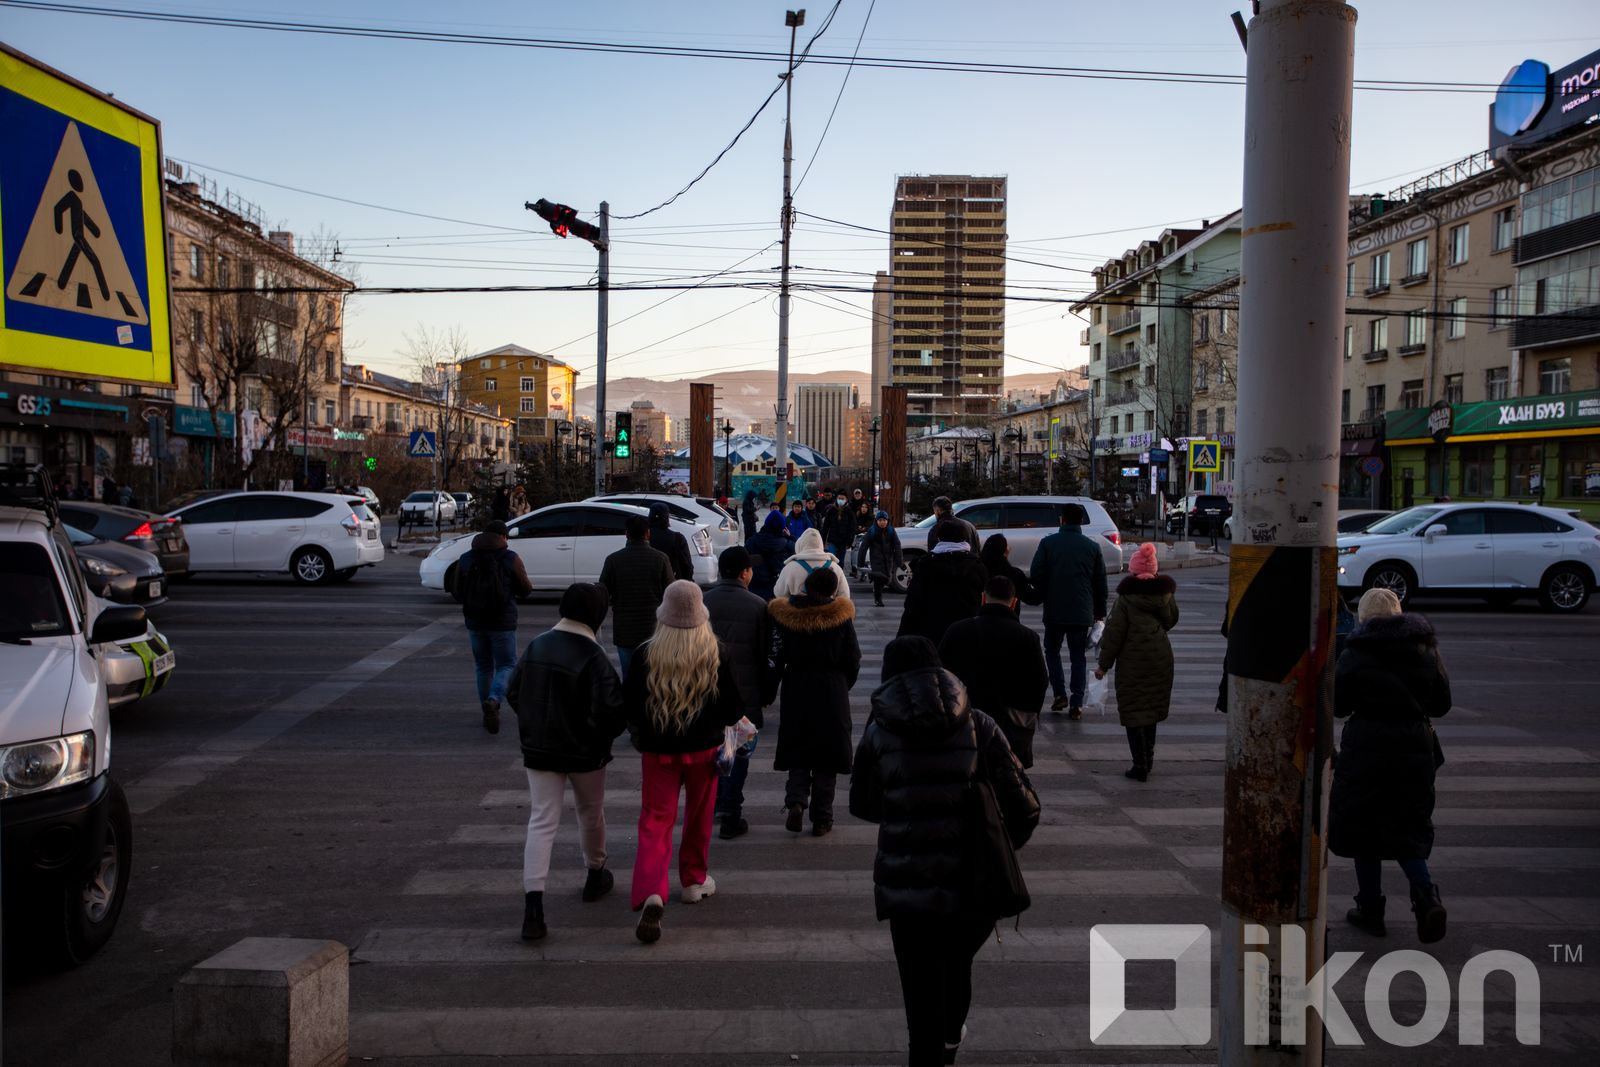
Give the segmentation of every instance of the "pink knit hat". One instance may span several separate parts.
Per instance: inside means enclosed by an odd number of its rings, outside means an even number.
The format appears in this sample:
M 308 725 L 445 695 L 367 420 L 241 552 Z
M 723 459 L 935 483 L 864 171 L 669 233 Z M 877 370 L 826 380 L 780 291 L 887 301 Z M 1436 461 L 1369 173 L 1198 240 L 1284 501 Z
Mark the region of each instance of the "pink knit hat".
M 1129 570 L 1136 578 L 1149 579 L 1157 576 L 1158 570 L 1157 550 L 1154 543 L 1146 542 L 1138 547 L 1129 563 Z

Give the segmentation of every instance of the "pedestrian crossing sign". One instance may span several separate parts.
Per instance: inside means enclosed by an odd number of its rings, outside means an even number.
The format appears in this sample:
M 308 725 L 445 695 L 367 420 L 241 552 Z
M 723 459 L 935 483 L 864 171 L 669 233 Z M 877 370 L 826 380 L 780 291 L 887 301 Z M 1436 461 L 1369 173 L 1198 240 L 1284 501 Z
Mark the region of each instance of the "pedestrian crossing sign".
M 414 458 L 436 458 L 438 454 L 436 443 L 436 437 L 434 431 L 414 430 L 410 432 L 408 455 Z
M 101 377 L 161 383 L 172 383 L 167 262 L 158 124 L 150 118 L 0 45 L 0 343 L 0 362 Z
M 1216 473 L 1220 471 L 1220 441 L 1192 440 L 1188 443 L 1189 453 L 1189 471 Z

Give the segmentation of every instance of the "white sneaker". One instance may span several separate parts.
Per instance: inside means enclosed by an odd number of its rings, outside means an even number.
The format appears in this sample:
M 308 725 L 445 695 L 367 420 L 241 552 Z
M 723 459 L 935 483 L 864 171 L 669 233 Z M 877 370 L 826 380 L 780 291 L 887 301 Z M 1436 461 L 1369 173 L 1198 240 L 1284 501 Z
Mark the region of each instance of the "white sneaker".
M 652 894 L 647 898 L 642 907 L 642 914 L 636 929 L 637 939 L 646 944 L 656 943 L 661 935 L 661 922 L 664 912 L 664 905 L 660 896 Z
M 708 874 L 702 884 L 683 887 L 680 891 L 680 900 L 686 904 L 692 904 L 700 902 L 704 898 L 714 895 L 716 888 L 714 879 Z

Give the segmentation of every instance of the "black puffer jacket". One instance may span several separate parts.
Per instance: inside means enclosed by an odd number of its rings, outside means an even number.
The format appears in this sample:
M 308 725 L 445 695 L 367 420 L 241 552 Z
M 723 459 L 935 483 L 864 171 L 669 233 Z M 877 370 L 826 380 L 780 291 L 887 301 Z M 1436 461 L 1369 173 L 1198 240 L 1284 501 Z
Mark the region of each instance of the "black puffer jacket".
M 745 712 L 728 655 L 720 655 L 716 695 L 708 696 L 681 733 L 663 733 L 650 718 L 648 703 L 648 683 L 652 642 L 645 642 L 636 649 L 624 682 L 623 695 L 626 718 L 634 748 L 643 754 L 682 754 L 703 752 L 722 745 L 725 727 L 736 724 Z
M 656 625 L 655 613 L 675 575 L 670 560 L 647 541 L 631 541 L 605 559 L 599 581 L 607 589 L 611 606 L 611 620 L 614 644 L 623 648 L 634 648 L 650 638 Z
M 738 685 L 746 716 L 759 730 L 763 725 L 762 707 L 766 703 L 765 690 L 769 673 L 772 630 L 766 601 L 751 592 L 736 578 L 723 578 L 703 592 L 703 599 L 714 631 L 722 643 L 723 653 L 728 660 Z
M 667 556 L 677 579 L 695 581 L 693 559 L 687 539 L 671 526 L 671 511 L 666 504 L 658 501 L 649 505 L 650 542 L 653 547 Z
M 1039 636 L 1033 629 L 1021 623 L 1005 604 L 985 603 L 974 618 L 957 621 L 949 627 L 939 648 L 940 661 L 967 686 L 970 703 L 996 720 L 1023 768 L 1030 768 L 1033 762 L 1033 740 L 1048 685 L 1047 668 Z
M 902 617 L 896 636 L 924 636 L 938 646 L 951 623 L 977 615 L 987 580 L 987 572 L 979 558 L 970 552 L 930 553 L 913 561 L 911 579 L 906 593 Z
M 552 629 L 533 639 L 515 669 L 507 687 L 507 702 L 517 714 L 524 764 L 528 769 L 566 773 L 583 773 L 599 769 L 612 760 L 611 744 L 625 729 L 621 683 L 602 646 L 585 634 Z
M 1343 728 L 1330 798 L 1329 847 L 1334 854 L 1352 858 L 1391 859 L 1426 858 L 1432 849 L 1436 739 L 1429 719 L 1445 715 L 1451 708 L 1450 682 L 1438 654 L 1434 630 L 1424 616 L 1411 615 L 1375 617 L 1359 625 L 1350 635 L 1335 672 L 1335 715 L 1350 718 Z
M 971 914 L 968 862 L 969 834 L 974 808 L 971 783 L 978 767 L 978 748 L 981 744 L 1001 813 L 1015 848 L 1027 842 L 1041 817 L 1039 799 L 992 718 L 969 707 L 965 688 L 949 671 L 930 666 L 902 673 L 879 687 L 872 695 L 872 712 L 856 754 L 848 805 L 853 816 L 880 824 L 874 874 L 877 917 Z
M 854 626 L 855 608 L 851 600 L 841 597 L 819 600 L 808 595 L 772 600 L 767 606 L 774 624 L 773 683 L 781 682 L 780 718 L 774 765 L 775 770 L 805 769 L 842 774 L 851 771 L 852 722 L 849 692 L 858 678 L 861 654 Z

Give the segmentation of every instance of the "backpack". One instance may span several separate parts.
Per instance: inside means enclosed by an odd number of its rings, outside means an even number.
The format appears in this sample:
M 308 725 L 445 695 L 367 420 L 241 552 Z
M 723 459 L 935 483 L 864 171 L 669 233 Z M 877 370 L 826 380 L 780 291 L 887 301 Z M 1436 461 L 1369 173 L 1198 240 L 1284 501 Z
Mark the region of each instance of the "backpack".
M 499 619 L 510 604 L 510 596 L 501 561 L 496 557 L 474 551 L 469 564 L 457 581 L 457 591 L 466 615 L 479 619 Z

